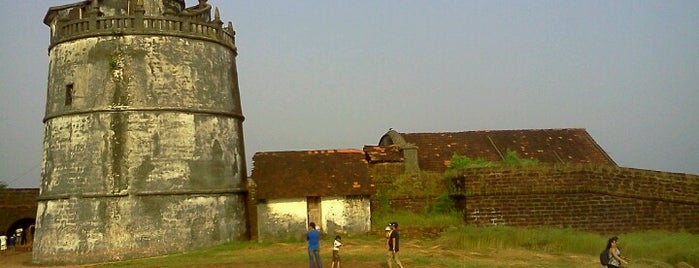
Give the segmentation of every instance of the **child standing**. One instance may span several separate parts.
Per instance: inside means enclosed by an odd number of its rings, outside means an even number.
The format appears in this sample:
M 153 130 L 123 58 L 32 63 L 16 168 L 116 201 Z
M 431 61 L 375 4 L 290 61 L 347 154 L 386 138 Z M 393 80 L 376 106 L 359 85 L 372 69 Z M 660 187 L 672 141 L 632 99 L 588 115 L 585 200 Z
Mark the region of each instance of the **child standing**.
M 333 245 L 332 265 L 332 268 L 335 268 L 336 263 L 337 264 L 337 268 L 340 268 L 340 259 L 339 250 L 342 245 L 340 235 L 337 235 L 335 238 Z

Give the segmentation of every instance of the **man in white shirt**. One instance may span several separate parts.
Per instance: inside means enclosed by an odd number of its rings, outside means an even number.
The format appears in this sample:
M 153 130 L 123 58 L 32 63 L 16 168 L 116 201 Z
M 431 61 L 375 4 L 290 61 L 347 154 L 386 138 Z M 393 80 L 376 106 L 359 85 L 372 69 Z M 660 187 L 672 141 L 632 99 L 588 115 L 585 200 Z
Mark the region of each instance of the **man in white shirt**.
M 23 244 L 23 229 L 22 227 L 18 227 L 20 228 L 16 229 L 16 235 L 17 239 L 16 241 L 16 245 L 18 245 L 18 246 Z

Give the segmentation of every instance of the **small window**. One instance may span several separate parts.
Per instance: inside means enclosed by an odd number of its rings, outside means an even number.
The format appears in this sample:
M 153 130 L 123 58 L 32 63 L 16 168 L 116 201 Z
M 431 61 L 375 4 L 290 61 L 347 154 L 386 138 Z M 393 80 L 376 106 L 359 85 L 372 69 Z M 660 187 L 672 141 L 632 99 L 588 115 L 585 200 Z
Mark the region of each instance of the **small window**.
M 73 97 L 73 93 L 74 85 L 72 84 L 67 84 L 65 90 L 65 105 L 68 106 L 72 105 Z

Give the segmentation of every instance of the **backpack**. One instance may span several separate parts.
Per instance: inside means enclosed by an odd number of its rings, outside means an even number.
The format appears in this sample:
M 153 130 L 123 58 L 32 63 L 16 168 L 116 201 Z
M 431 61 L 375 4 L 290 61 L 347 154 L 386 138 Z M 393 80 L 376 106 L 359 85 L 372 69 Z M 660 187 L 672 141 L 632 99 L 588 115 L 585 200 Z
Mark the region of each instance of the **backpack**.
M 606 249 L 600 253 L 600 261 L 601 265 L 605 266 L 609 264 L 609 250 Z
M 390 238 L 390 236 L 393 231 L 392 230 L 390 231 L 386 231 L 385 233 L 385 237 L 386 239 Z

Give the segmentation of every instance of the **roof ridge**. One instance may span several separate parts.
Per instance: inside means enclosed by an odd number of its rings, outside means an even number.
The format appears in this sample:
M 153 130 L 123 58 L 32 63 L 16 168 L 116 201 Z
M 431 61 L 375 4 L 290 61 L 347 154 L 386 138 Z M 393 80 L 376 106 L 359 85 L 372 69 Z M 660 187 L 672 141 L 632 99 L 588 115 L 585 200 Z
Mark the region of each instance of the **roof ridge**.
M 466 133 L 489 132 L 503 132 L 526 131 L 535 131 L 558 130 L 582 130 L 586 131 L 586 128 L 537 128 L 539 129 L 533 128 L 529 129 L 496 129 L 476 130 L 458 131 L 436 132 L 400 132 L 401 135 L 406 134 L 443 134 Z
M 360 154 L 364 154 L 364 151 L 362 149 L 354 148 L 329 148 L 327 149 L 319 149 L 297 150 L 271 151 L 264 151 L 256 152 L 255 155 L 286 154 L 319 154 L 340 153 L 352 154 L 356 153 Z

